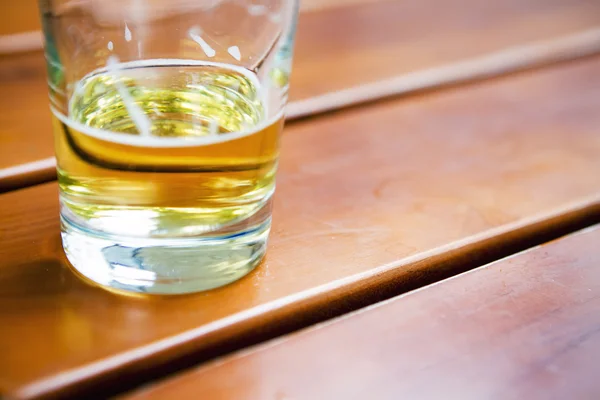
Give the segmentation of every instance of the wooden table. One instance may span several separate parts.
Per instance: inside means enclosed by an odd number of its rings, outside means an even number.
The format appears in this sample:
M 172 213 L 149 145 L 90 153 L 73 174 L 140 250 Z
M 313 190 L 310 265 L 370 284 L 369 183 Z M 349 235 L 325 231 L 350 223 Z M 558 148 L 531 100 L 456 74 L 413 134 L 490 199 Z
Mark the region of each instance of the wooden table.
M 136 299 L 122 297 L 84 283 L 69 270 L 60 247 L 56 187 L 53 182 L 0 196 L 0 272 L 0 309 L 3 328 L 0 332 L 0 365 L 2 390 L 25 397 L 59 393 L 84 393 L 88 390 L 120 390 L 119 385 L 141 381 L 207 358 L 293 330 L 478 265 L 598 219 L 600 215 L 600 185 L 595 172 L 600 170 L 600 135 L 596 134 L 600 119 L 593 101 L 600 96 L 600 87 L 588 83 L 600 72 L 600 59 L 595 59 L 461 88 L 392 101 L 290 125 L 285 134 L 271 245 L 266 262 L 248 277 L 224 288 L 187 297 Z
M 0 115 L 0 190 L 10 190 L 0 195 L 0 394 L 17 398 L 85 397 L 119 393 L 226 354 L 390 298 L 600 222 L 600 118 L 598 111 L 600 57 L 582 57 L 595 52 L 594 41 L 562 40 L 591 29 L 598 21 L 598 3 L 585 1 L 513 0 L 481 10 L 474 0 L 414 4 L 379 0 L 333 1 L 326 7 L 311 6 L 301 17 L 291 108 L 299 118 L 307 109 L 312 117 L 293 120 L 285 129 L 272 234 L 266 261 L 246 278 L 224 288 L 191 296 L 138 298 L 119 296 L 84 282 L 70 268 L 61 251 L 56 182 L 37 184 L 53 178 L 44 71 L 39 52 L 0 58 L 0 83 L 7 112 Z M 350 108 L 343 98 L 356 95 L 359 101 L 379 99 L 394 92 L 411 94 Z M 484 16 L 487 29 L 482 31 L 473 15 Z M 524 68 L 526 72 L 493 77 Z M 340 106 L 341 111 L 315 115 Z M 334 71 L 326 80 L 323 71 Z
M 596 399 L 600 394 L 597 362 L 600 355 L 600 249 L 600 225 L 439 283 L 279 340 L 201 367 L 157 385 L 151 385 L 121 399 L 237 399 L 435 399 Z

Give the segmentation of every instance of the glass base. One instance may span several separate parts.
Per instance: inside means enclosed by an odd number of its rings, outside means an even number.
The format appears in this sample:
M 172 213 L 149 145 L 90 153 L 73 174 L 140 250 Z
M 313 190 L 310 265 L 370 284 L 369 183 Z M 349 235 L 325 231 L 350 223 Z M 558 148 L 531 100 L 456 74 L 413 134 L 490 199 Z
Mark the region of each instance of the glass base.
M 93 231 L 79 226 L 62 214 L 61 218 L 63 247 L 69 261 L 76 270 L 90 280 L 108 288 L 140 293 L 159 294 L 184 294 L 212 289 L 234 282 L 252 271 L 260 262 L 265 254 L 270 225 L 270 217 L 258 225 L 235 232 L 228 231 L 226 235 L 174 238 L 146 238 L 122 236 Z

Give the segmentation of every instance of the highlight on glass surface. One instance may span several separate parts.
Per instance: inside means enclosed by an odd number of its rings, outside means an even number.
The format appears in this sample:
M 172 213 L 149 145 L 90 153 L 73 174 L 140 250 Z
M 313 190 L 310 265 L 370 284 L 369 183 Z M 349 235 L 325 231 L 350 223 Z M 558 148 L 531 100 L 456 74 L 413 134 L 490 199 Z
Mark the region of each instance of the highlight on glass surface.
M 64 250 L 72 266 L 90 280 L 108 287 L 146 293 L 185 293 L 218 287 L 234 281 L 251 271 L 264 256 L 271 220 L 271 198 L 273 194 L 284 108 L 287 98 L 297 6 L 297 0 L 40 0 L 60 191 L 62 237 Z

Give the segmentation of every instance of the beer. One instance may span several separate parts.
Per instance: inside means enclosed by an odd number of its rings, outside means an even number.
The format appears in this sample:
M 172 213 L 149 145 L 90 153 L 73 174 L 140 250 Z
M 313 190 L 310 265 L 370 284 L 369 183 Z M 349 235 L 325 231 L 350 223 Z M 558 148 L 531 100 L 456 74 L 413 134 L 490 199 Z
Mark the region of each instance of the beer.
M 236 252 L 233 237 L 255 234 L 260 242 L 260 254 L 252 254 L 252 266 L 262 258 L 269 224 L 269 200 L 274 190 L 280 133 L 283 123 L 281 113 L 270 118 L 259 81 L 254 73 L 240 67 L 206 62 L 185 63 L 174 60 L 147 60 L 115 66 L 90 74 L 76 84 L 68 104 L 68 118 L 55 109 L 53 118 L 63 223 L 67 226 L 63 238 L 69 256 L 70 234 L 94 235 L 123 246 L 128 240 L 138 243 L 131 249 L 147 247 L 155 239 L 167 238 L 172 248 L 173 241 L 206 238 L 220 240 L 221 247 L 213 249 L 209 258 L 215 259 L 215 251 L 219 253 L 219 271 L 209 274 L 224 273 L 233 263 L 224 256 Z M 197 259 L 193 269 L 216 268 Z M 106 259 L 109 264 L 128 265 L 124 261 Z M 159 269 L 167 270 L 174 265 L 163 265 Z M 248 260 L 238 259 L 248 269 Z M 107 257 L 104 244 L 102 256 Z
M 240 68 L 233 69 L 222 66 L 154 66 L 120 69 L 117 74 L 107 72 L 91 75 L 78 84 L 69 103 L 69 119 L 54 117 L 59 180 L 63 203 L 75 218 L 93 227 L 115 233 L 137 236 L 168 237 L 198 235 L 252 215 L 272 194 L 282 118 L 265 121 L 265 112 L 256 77 Z M 145 119 L 146 126 L 141 126 L 132 115 Z

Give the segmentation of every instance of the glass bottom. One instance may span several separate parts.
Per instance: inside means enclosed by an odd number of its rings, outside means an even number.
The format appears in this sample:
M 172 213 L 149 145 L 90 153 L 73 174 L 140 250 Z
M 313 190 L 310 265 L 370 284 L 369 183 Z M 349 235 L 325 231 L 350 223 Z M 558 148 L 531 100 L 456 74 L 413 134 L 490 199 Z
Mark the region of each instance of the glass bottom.
M 252 271 L 260 262 L 265 254 L 270 225 L 269 209 L 259 214 L 266 216 L 259 221 L 254 218 L 250 228 L 242 221 L 234 225 L 240 229 L 227 228 L 226 233 L 213 232 L 196 237 L 157 238 L 153 237 L 134 237 L 115 235 L 93 230 L 75 222 L 70 214 L 64 207 L 61 211 L 62 243 L 68 260 L 77 271 L 90 280 L 107 288 L 139 293 L 158 294 L 184 294 L 212 289 L 234 282 Z

